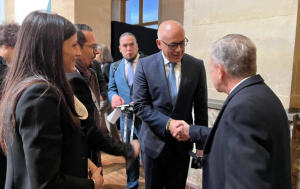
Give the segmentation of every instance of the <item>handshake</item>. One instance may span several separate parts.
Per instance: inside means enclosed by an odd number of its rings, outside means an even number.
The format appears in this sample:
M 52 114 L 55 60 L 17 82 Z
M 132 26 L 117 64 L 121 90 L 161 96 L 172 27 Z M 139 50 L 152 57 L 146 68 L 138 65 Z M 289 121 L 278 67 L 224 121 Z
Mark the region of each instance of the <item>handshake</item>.
M 174 138 L 175 138 L 179 141 L 186 141 L 190 139 L 189 131 L 190 125 L 185 122 L 186 121 L 179 120 L 175 120 L 171 119 L 169 127 L 169 130 Z

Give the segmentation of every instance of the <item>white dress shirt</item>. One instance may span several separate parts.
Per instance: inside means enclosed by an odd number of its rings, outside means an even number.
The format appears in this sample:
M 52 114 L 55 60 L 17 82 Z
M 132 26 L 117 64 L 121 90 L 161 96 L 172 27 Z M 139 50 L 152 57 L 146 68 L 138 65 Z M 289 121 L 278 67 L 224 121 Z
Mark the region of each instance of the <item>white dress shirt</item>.
M 175 67 L 174 68 L 175 75 L 176 79 L 176 86 L 177 92 L 178 94 L 180 84 L 181 76 L 181 62 L 175 62 L 177 63 Z M 167 79 L 169 74 L 170 68 L 170 64 L 169 66 L 170 61 L 165 57 L 162 51 L 161 51 L 164 62 L 166 74 Z M 174 61 L 173 63 L 175 63 Z
M 239 85 L 246 80 L 252 76 L 248 76 L 250 77 L 245 78 L 242 80 L 237 84 L 233 87 L 229 93 L 229 94 Z

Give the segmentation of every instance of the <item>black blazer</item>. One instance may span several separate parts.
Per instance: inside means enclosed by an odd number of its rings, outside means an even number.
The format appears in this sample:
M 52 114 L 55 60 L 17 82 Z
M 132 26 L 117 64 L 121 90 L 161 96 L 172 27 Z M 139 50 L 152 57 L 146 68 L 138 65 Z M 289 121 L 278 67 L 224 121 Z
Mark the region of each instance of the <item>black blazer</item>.
M 75 71 L 76 72 L 66 74 L 67 77 L 72 87 L 74 94 L 86 108 L 88 112 L 88 118 L 85 120 L 81 120 L 81 124 L 86 130 L 88 141 L 89 149 L 96 151 L 103 151 L 110 154 L 118 156 L 123 156 L 129 161 L 133 161 L 133 149 L 131 145 L 123 143 L 120 141 L 113 141 L 113 143 L 108 142 L 102 134 L 96 125 L 94 117 L 95 104 L 94 103 L 87 83 L 83 77 L 79 73 Z
M 108 93 L 106 82 L 104 76 L 103 72 L 102 74 L 101 63 L 99 61 L 95 60 L 93 61 L 93 65 L 92 67 L 95 72 L 97 76 L 99 86 L 100 90 L 100 93 L 104 100 L 107 99 L 107 91 Z
M 173 107 L 168 87 L 168 82 L 166 76 L 165 67 L 162 55 L 162 51 L 153 55 L 140 59 L 137 65 L 135 73 L 135 80 L 133 88 L 133 92 L 134 110 L 137 116 L 143 121 L 139 139 L 142 151 L 152 158 L 156 158 L 161 152 L 165 145 L 166 141 L 173 138 L 169 132 L 166 132 L 166 126 L 169 119 L 184 120 L 189 124 L 193 123 L 192 111 L 194 107 L 195 118 L 194 119 L 195 123 L 201 125 L 207 125 L 208 120 L 207 113 L 207 96 L 206 75 L 203 61 L 195 58 L 187 54 L 184 55 L 181 61 L 181 81 L 178 93 L 176 105 L 177 106 Z M 192 148 L 192 143 L 188 141 L 186 142 L 179 142 L 176 140 L 175 142 L 182 157 L 188 157 L 188 150 Z M 200 145 L 196 148 L 202 149 L 204 145 Z
M 236 87 L 228 96 L 217 118 L 209 136 L 205 144 L 203 160 L 203 189 L 241 189 L 245 188 L 282 189 L 291 189 L 290 137 L 289 126 L 285 111 L 279 99 L 273 92 L 264 82 L 260 75 L 256 75 L 249 78 Z M 202 141 L 207 135 L 207 129 L 205 128 L 191 126 L 190 131 L 190 135 L 193 141 Z
M 104 63 L 102 69 L 102 71 L 104 75 L 105 80 L 107 84 L 109 83 L 109 79 L 110 75 L 109 76 L 110 72 L 110 67 L 111 63 Z
M 87 178 L 87 137 L 72 127 L 68 119 L 66 109 L 60 101 L 59 96 L 52 88 L 48 88 L 47 84 L 36 84 L 26 89 L 21 95 L 17 103 L 15 115 L 16 117 L 16 125 L 15 130 L 12 135 L 6 136 L 5 140 L 7 147 L 8 154 L 7 158 L 8 164 L 7 168 L 6 189 L 55 189 L 67 188 L 78 189 L 93 189 L 94 185 L 93 181 Z M 10 129 L 7 126 L 12 124 L 5 123 L 6 131 Z

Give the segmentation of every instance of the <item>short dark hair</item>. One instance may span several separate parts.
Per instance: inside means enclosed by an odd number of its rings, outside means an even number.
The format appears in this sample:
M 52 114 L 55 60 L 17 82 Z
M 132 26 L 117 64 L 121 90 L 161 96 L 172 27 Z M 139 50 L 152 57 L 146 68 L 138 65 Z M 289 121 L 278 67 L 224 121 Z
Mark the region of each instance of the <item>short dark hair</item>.
M 9 22 L 11 23 L 4 23 L 0 25 L 0 46 L 2 46 L 4 44 L 10 47 L 14 47 L 16 43 L 18 31 L 19 31 L 20 25 L 14 22 Z
M 129 32 L 126 32 L 122 34 L 119 38 L 119 41 L 120 43 L 120 39 L 125 36 L 129 36 L 127 35 L 133 36 L 133 38 L 134 38 L 136 43 L 137 43 L 137 39 L 136 39 L 135 35 Z
M 78 23 L 73 25 L 75 26 L 75 27 L 77 31 L 77 37 L 78 43 L 81 47 L 81 49 L 83 45 L 86 41 L 86 38 L 82 31 L 82 30 L 91 31 L 91 32 L 93 31 L 91 27 L 89 25 L 85 24 Z

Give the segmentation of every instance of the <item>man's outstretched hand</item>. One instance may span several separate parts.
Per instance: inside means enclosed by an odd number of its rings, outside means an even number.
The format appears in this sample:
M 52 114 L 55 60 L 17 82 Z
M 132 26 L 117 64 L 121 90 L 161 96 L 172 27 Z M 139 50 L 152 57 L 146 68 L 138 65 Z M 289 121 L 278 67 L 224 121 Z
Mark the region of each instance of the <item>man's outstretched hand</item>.
M 186 121 L 180 120 L 175 120 L 171 119 L 170 126 L 169 125 L 169 130 L 173 136 L 175 138 L 179 141 L 186 141 L 190 139 L 189 130 L 190 125 L 185 122 Z

